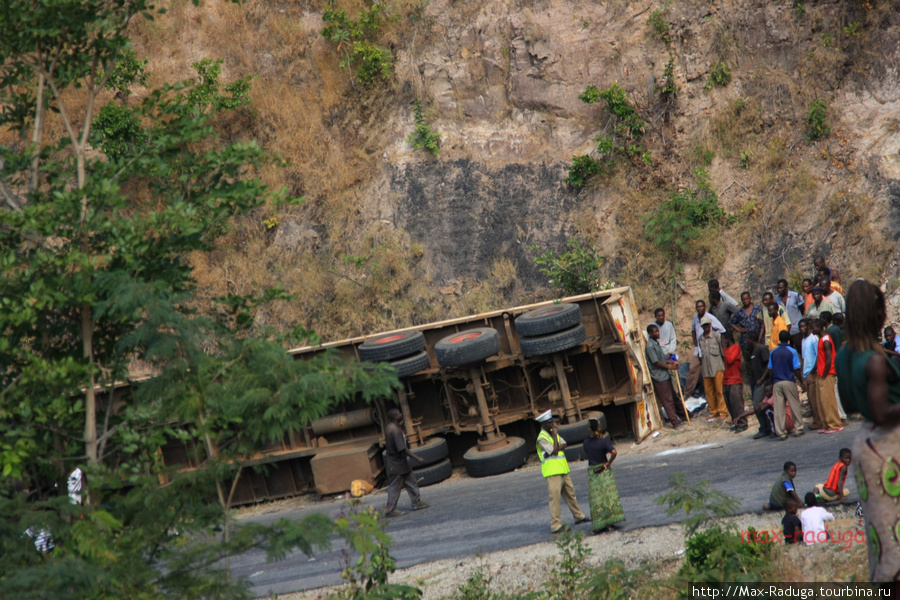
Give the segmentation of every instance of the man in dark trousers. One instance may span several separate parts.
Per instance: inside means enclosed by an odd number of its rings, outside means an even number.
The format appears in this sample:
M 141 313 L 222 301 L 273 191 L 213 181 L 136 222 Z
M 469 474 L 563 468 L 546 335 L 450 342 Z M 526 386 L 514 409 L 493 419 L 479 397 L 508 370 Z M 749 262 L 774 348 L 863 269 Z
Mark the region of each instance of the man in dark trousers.
M 409 451 L 401 425 L 403 419 L 400 411 L 393 407 L 387 414 L 389 422 L 385 429 L 385 447 L 383 455 L 383 459 L 389 482 L 387 504 L 385 508 L 385 517 L 392 517 L 400 516 L 404 513 L 396 509 L 402 487 L 406 489 L 410 499 L 413 511 L 427 508 L 428 504 L 421 500 L 419 489 L 408 460 L 410 458 L 424 465 L 424 460 Z

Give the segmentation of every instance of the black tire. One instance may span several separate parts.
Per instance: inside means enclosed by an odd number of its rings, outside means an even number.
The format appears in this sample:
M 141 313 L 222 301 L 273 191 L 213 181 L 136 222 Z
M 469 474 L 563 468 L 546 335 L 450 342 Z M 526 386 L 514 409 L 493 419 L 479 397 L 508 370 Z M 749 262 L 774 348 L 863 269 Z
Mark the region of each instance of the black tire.
M 537 337 L 525 338 L 520 338 L 520 346 L 524 355 L 529 356 L 545 355 L 565 350 L 580 345 L 586 338 L 586 331 L 584 325 L 579 325 L 559 332 Z
M 582 324 L 582 314 L 580 305 L 569 303 L 560 303 L 526 312 L 515 319 L 515 329 L 521 337 L 534 337 L 556 332 Z
M 412 454 L 421 458 L 425 461 L 424 466 L 412 459 L 407 459 L 411 468 L 416 469 L 422 468 L 427 465 L 432 465 L 450 456 L 446 439 L 439 437 L 434 437 L 427 440 L 424 445 L 417 447 L 410 447 L 409 449 Z
M 465 365 L 478 362 L 499 353 L 501 348 L 501 342 L 498 332 L 492 328 L 475 328 L 450 335 L 437 342 L 434 347 L 435 354 L 439 364 L 444 367 Z
M 464 455 L 464 460 L 467 472 L 470 477 L 485 477 L 509 472 L 524 465 L 527 458 L 528 452 L 524 439 L 519 437 L 506 437 L 509 443 L 501 448 L 486 452 L 480 452 L 477 446 L 470 448 Z
M 566 458 L 568 462 L 575 462 L 582 461 L 586 460 L 586 455 L 584 451 L 583 443 L 578 443 L 578 444 L 567 446 L 564 452 Z
M 417 481 L 420 488 L 438 483 L 450 477 L 452 473 L 452 465 L 449 458 L 446 458 L 435 464 L 413 470 L 413 474 Z
M 560 435 L 569 447 L 575 445 L 579 445 L 590 436 L 589 420 L 584 420 L 576 423 L 558 426 L 558 431 Z
M 362 343 L 358 347 L 359 358 L 364 361 L 377 362 L 390 361 L 399 358 L 408 356 L 414 353 L 425 349 L 425 342 L 424 335 L 419 331 L 409 331 L 383 335 Z
M 431 366 L 430 359 L 426 351 L 423 350 L 409 357 L 394 361 L 389 363 L 397 372 L 397 377 L 405 377 L 426 369 Z

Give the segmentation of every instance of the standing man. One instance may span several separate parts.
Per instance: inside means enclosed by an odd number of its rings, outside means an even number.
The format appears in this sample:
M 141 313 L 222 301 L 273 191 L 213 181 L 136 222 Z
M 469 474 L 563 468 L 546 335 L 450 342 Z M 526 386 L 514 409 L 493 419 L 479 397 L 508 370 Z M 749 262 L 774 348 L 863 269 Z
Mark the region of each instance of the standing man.
M 698 340 L 698 344 L 701 352 L 701 370 L 707 395 L 708 408 L 711 419 L 723 420 L 728 418 L 723 389 L 725 367 L 721 337 L 720 333 L 712 330 L 712 324 L 710 315 L 705 315 L 699 320 L 703 331 Z
M 776 436 L 782 441 L 787 439 L 788 435 L 785 429 L 785 413 L 786 409 L 791 411 L 795 429 L 792 433 L 797 438 L 805 433 L 797 388 L 795 384 L 795 379 L 805 389 L 800 370 L 800 359 L 798 353 L 790 345 L 790 334 L 786 331 L 781 331 L 778 346 L 770 354 L 769 363 L 764 376 L 757 382 L 761 385 L 771 372 L 772 376 L 774 397 L 774 422 Z
M 759 406 L 765 398 L 765 383 L 759 385 L 758 381 L 766 374 L 769 357 L 769 352 L 767 345 L 758 343 L 756 339 L 751 337 L 747 339 L 747 344 L 751 351 L 750 361 L 747 370 L 751 383 L 751 397 L 759 427 L 758 431 L 752 439 L 760 439 L 768 437 L 774 437 L 774 431 L 770 429 L 769 421 L 764 412 Z
M 825 257 L 820 255 L 815 257 L 814 262 L 814 266 L 817 273 L 825 271 L 831 280 L 840 284 L 842 281 L 838 272 L 836 269 L 831 269 L 826 263 Z
M 763 307 L 759 315 L 763 322 L 763 328 L 760 332 L 760 341 L 762 341 L 764 336 L 771 337 L 771 333 L 773 325 L 771 313 L 767 310 L 770 305 L 775 305 L 777 308 L 777 313 L 781 318 L 784 325 L 790 327 L 791 323 L 790 318 L 786 310 L 781 306 L 775 302 L 775 297 L 772 292 L 766 291 L 762 297 L 762 303 Z M 775 336 L 775 345 L 769 344 L 770 350 L 777 346 L 777 335 Z
M 706 303 L 702 300 L 697 300 L 695 304 L 696 314 L 693 319 L 691 329 L 692 339 L 694 347 L 685 387 L 683 391 L 686 399 L 691 396 L 700 380 L 701 375 L 702 357 L 702 352 L 698 341 L 703 334 L 703 329 L 700 323 L 701 319 L 708 318 L 711 324 L 712 330 L 720 334 L 725 332 L 724 328 L 716 317 L 709 315 L 706 310 Z M 707 396 L 711 393 L 710 389 L 706 391 Z
M 731 323 L 734 330 L 740 333 L 739 344 L 742 349 L 742 356 L 744 364 L 749 364 L 752 349 L 748 342 L 749 338 L 757 342 L 759 341 L 760 329 L 763 323 L 759 318 L 761 307 L 753 303 L 751 295 L 748 291 L 744 291 L 741 295 L 742 307 L 732 316 Z M 756 380 L 751 377 L 750 385 Z
M 723 354 L 725 365 L 723 384 L 723 389 L 726 405 L 733 422 L 733 429 L 734 433 L 740 433 L 748 429 L 747 419 L 744 414 L 743 380 L 741 374 L 741 349 L 733 340 L 731 334 L 726 334 L 721 337 L 723 344 Z
M 388 496 L 385 512 L 385 517 L 396 517 L 405 514 L 397 509 L 401 489 L 405 488 L 409 496 L 413 511 L 427 508 L 428 504 L 421 500 L 419 489 L 408 460 L 412 459 L 423 465 L 426 461 L 410 452 L 401 426 L 403 419 L 401 412 L 395 408 L 391 408 L 387 414 L 389 422 L 385 429 L 385 446 L 383 457 L 385 468 L 389 479 Z
M 802 342 L 801 352 L 802 356 L 802 374 L 807 393 L 808 400 L 812 414 L 813 422 L 811 427 L 814 431 L 822 429 L 821 411 L 817 395 L 817 374 L 818 336 L 812 331 L 810 319 L 803 319 L 801 328 L 805 336 Z
M 786 310 L 791 324 L 790 327 L 791 341 L 792 345 L 796 350 L 800 351 L 803 337 L 799 330 L 799 321 L 803 318 L 804 302 L 802 297 L 796 292 L 789 290 L 787 280 L 781 278 L 776 285 L 776 293 L 775 298 L 776 302 Z
M 675 430 L 683 429 L 676 406 L 674 389 L 672 384 L 673 372 L 678 370 L 678 363 L 667 359 L 666 355 L 659 342 L 660 329 L 655 322 L 647 326 L 648 342 L 645 352 L 656 397 L 664 409 L 667 417 Z
M 831 312 L 833 314 L 846 312 L 846 303 L 842 294 L 833 289 L 831 280 L 827 278 L 823 278 L 819 283 L 823 290 L 823 297 L 834 305 L 837 310 Z
M 658 342 L 667 360 L 672 360 L 677 361 L 677 341 L 675 329 L 673 323 L 666 319 L 665 309 L 661 308 L 657 308 L 654 312 L 655 322 L 659 331 L 659 337 Z M 649 334 L 645 334 L 645 340 L 649 340 Z
M 772 351 L 779 345 L 780 333 L 783 331 L 789 332 L 789 327 L 785 322 L 782 316 L 784 309 L 773 301 L 766 306 L 769 319 L 769 323 L 767 327 L 769 334 L 769 350 Z
M 834 314 L 839 311 L 836 308 L 831 302 L 824 298 L 823 292 L 823 288 L 819 286 L 812 287 L 812 293 L 813 303 L 808 306 L 806 313 L 806 318 L 811 319 L 818 318 L 822 311 L 828 311 Z
M 804 301 L 804 316 L 809 317 L 807 313 L 810 305 L 812 304 L 814 300 L 812 296 L 812 291 L 814 284 L 812 279 L 804 279 L 801 284 L 803 297 Z
M 821 319 L 813 319 L 812 324 L 813 333 L 819 337 L 817 352 L 817 388 L 816 393 L 820 408 L 820 414 L 823 427 L 819 432 L 827 434 L 836 433 L 843 430 L 842 424 L 838 409 L 835 388 L 837 379 L 834 359 L 836 354 L 833 343 L 829 335 L 823 331 L 823 325 Z
M 709 293 L 715 292 L 719 293 L 723 302 L 732 308 L 732 312 L 736 311 L 739 307 L 737 301 L 731 296 L 723 290 L 721 290 L 719 282 L 717 279 L 712 279 L 708 281 L 708 289 Z
M 560 497 L 565 500 L 573 516 L 575 524 L 583 523 L 589 520 L 580 509 L 577 502 L 574 485 L 569 475 L 570 471 L 564 451 L 566 444 L 558 434 L 558 428 L 551 411 L 547 410 L 535 419 L 541 424 L 541 431 L 537 438 L 537 452 L 541 462 L 541 469 L 543 477 L 547 480 L 549 496 L 549 506 L 551 517 L 551 533 L 556 534 L 568 529 L 562 525 Z
M 726 330 L 725 334 L 730 336 L 733 327 L 731 323 L 732 316 L 740 310 L 737 306 L 725 302 L 719 292 L 714 291 L 709 293 L 709 299 L 710 305 L 709 312 L 714 316 L 722 323 Z

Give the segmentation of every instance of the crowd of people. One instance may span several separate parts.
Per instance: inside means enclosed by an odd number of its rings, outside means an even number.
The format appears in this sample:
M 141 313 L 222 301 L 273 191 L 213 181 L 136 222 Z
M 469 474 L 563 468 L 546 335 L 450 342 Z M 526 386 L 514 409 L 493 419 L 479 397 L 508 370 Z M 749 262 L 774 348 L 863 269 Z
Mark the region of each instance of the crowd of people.
M 676 430 L 681 429 L 686 418 L 685 400 L 702 387 L 705 392 L 710 421 L 728 424 L 737 434 L 749 429 L 748 418 L 755 416 L 759 426 L 754 438 L 783 440 L 806 433 L 800 399 L 800 390 L 806 392 L 813 429 L 826 435 L 841 431 L 848 416 L 840 405 L 835 357 L 843 345 L 846 304 L 838 272 L 827 265 L 823 256 L 815 259 L 816 277 L 803 280 L 801 292 L 791 290 L 785 278 L 778 281 L 774 292 L 764 292 L 758 305 L 748 290 L 740 294 L 740 302 L 722 289 L 718 280 L 708 281 L 708 300 L 697 299 L 691 325 L 691 352 L 688 371 L 682 391 L 679 376 L 678 341 L 675 328 L 662 307 L 654 311 L 655 320 L 647 328 L 647 360 L 656 395 L 668 421 Z M 898 340 L 890 327 L 883 333 L 891 351 L 896 351 Z M 749 392 L 753 409 L 745 410 L 745 389 Z

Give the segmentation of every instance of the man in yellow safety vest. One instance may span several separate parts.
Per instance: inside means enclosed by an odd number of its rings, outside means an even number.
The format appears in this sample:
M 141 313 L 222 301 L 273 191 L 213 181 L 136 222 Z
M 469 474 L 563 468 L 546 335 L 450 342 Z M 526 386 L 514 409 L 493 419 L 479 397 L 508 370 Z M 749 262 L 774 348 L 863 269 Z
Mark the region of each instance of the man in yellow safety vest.
M 569 474 L 570 470 L 564 452 L 567 443 L 559 436 L 557 425 L 554 421 L 552 413 L 549 409 L 535 419 L 540 423 L 542 429 L 537 438 L 537 452 L 541 462 L 541 471 L 548 484 L 550 515 L 551 513 L 551 533 L 556 534 L 567 529 L 562 523 L 560 497 L 564 498 L 577 524 L 585 522 L 589 520 L 580 509 L 577 502 L 574 485 Z

